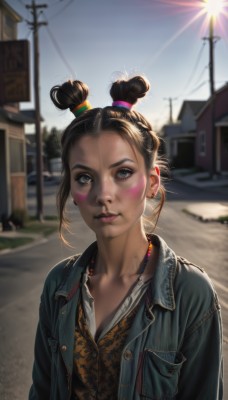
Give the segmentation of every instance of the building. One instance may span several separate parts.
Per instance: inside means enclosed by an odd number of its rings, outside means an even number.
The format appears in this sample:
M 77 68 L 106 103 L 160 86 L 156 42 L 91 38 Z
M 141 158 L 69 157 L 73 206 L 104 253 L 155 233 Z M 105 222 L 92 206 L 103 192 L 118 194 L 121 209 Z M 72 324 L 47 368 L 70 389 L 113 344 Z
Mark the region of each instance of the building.
M 13 211 L 18 209 L 22 210 L 26 210 L 27 187 L 26 180 L 26 151 L 24 125 L 26 123 L 34 123 L 34 119 L 30 118 L 20 111 L 19 102 L 4 102 L 0 104 L 0 219 L 10 216 Z M 5 1 L 1 0 L 0 5 L 0 42 L 17 41 L 17 25 L 22 19 Z M 0 75 L 1 81 L 5 80 L 1 69 Z M 4 59 L 1 61 L 2 65 L 5 61 Z
M 164 125 L 160 133 L 160 135 L 164 138 L 166 149 L 166 155 L 171 166 L 177 168 L 191 168 L 195 166 L 195 155 L 196 129 L 197 131 L 196 122 L 196 116 L 202 108 L 206 103 L 206 101 L 185 100 L 182 105 L 180 111 L 178 115 L 178 122 Z
M 213 173 L 220 173 L 228 171 L 228 83 L 215 92 L 214 98 L 210 98 L 198 114 L 196 118 L 197 125 L 196 144 L 196 166 L 203 170 L 212 172 Z

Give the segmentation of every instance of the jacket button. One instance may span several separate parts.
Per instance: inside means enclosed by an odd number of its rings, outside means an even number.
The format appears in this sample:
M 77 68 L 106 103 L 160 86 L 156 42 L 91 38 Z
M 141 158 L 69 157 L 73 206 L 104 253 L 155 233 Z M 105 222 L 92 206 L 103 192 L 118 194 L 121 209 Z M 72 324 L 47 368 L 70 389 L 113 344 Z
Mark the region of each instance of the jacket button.
M 67 346 L 66 345 L 62 345 L 61 348 L 61 349 L 64 353 L 67 349 Z
M 126 359 L 127 361 L 132 359 L 133 357 L 132 351 L 130 350 L 126 350 L 124 354 L 125 361 Z

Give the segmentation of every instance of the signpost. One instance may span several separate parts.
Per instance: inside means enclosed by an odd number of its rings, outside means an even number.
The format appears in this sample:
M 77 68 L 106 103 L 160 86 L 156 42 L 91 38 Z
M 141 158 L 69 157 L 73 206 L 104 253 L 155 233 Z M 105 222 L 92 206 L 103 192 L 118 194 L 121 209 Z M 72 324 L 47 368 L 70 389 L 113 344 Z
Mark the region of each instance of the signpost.
M 10 41 L 0 41 L 0 105 L 10 103 L 26 101 L 30 101 L 30 84 L 29 61 L 29 42 L 26 40 L 14 40 Z

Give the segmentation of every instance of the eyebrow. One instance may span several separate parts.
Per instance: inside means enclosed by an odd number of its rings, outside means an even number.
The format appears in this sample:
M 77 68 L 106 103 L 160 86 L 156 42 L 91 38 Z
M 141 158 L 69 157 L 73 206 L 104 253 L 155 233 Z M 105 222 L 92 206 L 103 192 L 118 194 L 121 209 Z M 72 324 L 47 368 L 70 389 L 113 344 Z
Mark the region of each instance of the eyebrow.
M 125 159 L 122 159 L 112 164 L 111 164 L 109 168 L 112 168 L 117 167 L 121 165 L 126 162 L 136 163 L 135 162 L 135 161 L 131 159 L 127 158 L 123 158 Z M 74 165 L 73 166 L 71 169 L 72 170 L 79 168 L 79 169 L 83 169 L 87 170 L 92 171 L 93 169 L 89 167 L 88 166 L 83 164 L 78 163 Z

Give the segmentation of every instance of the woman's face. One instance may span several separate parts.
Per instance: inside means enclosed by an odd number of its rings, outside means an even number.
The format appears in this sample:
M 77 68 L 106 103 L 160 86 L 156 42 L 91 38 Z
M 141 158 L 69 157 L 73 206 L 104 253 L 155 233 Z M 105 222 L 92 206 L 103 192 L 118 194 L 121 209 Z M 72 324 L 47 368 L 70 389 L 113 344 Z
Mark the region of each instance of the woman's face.
M 78 140 L 72 148 L 69 157 L 69 164 L 71 179 L 71 193 L 74 201 L 77 205 L 84 220 L 89 227 L 94 231 L 97 236 L 112 238 L 128 232 L 136 227 L 141 226 L 141 219 L 145 206 L 146 196 L 150 197 L 157 192 L 159 185 L 159 177 L 156 170 L 146 171 L 143 157 L 135 147 L 131 145 L 118 134 L 111 131 L 105 131 L 95 136 L 87 135 Z

